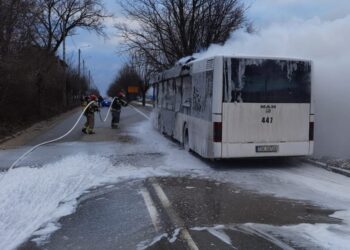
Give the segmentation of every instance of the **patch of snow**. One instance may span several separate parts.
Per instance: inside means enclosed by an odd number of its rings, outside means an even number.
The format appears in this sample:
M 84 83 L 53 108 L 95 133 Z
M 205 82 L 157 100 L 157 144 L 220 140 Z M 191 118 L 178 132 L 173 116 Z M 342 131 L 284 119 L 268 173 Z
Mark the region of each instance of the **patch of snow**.
M 32 241 L 39 245 L 46 243 L 47 243 L 51 234 L 52 233 L 61 228 L 60 224 L 56 222 L 49 222 L 42 228 L 34 232 L 32 236 L 34 236 L 33 237 Z
M 176 65 L 183 65 L 192 60 L 195 60 L 195 58 L 191 56 L 188 56 L 184 57 L 180 59 L 176 62 Z
M 182 229 L 179 228 L 175 229 L 170 239 L 169 237 L 168 240 L 170 243 L 174 243 L 176 241 L 181 230 Z
M 150 241 L 151 240 L 146 240 L 141 242 L 138 244 L 137 245 L 137 250 L 143 250 L 148 248 L 152 246 L 163 239 L 168 237 L 168 234 L 167 233 L 163 233 L 163 234 L 157 236 Z
M 173 232 L 172 234 L 166 233 L 165 233 L 158 235 L 151 240 L 147 240 L 140 242 L 137 246 L 137 250 L 142 250 L 147 249 L 157 243 L 163 239 L 167 239 L 169 243 L 173 243 L 177 240 L 181 230 L 181 228 L 176 228 Z
M 232 245 L 231 239 L 223 230 L 231 230 L 241 232 L 245 234 L 254 235 L 264 239 L 284 249 L 294 249 L 290 246 L 290 242 L 295 246 L 308 249 L 337 249 L 341 250 L 349 249 L 350 235 L 350 230 L 348 226 L 343 224 L 342 225 L 334 224 L 305 224 L 307 223 L 289 226 L 276 226 L 263 224 L 249 223 L 244 224 L 222 225 L 217 225 L 213 227 L 197 227 L 191 228 L 191 230 L 198 231 L 207 231 L 222 241 L 229 245 Z M 332 217 L 345 219 L 345 218 L 349 219 L 349 213 L 337 212 Z
M 327 159 L 323 159 L 323 161 L 327 162 L 329 165 L 344 169 L 349 170 L 350 170 L 350 159 L 329 159 L 325 158 Z
M 288 240 L 300 247 L 307 248 L 315 248 L 315 245 L 323 249 L 337 249 L 341 250 L 350 249 L 350 215 L 349 211 L 339 211 L 330 216 L 332 217 L 342 219 L 344 223 L 342 224 L 326 224 L 322 223 L 310 224 L 304 223 L 296 225 L 286 226 L 276 226 L 250 223 L 246 224 L 248 226 L 271 235 L 271 234 Z

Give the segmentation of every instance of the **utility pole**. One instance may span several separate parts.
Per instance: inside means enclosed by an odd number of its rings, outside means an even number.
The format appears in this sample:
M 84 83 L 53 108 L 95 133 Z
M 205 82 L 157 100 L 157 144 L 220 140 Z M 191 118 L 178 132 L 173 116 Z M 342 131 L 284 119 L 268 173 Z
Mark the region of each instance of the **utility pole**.
M 83 68 L 82 73 L 85 78 L 85 60 L 83 58 Z
M 63 60 L 65 63 L 66 55 L 66 41 L 64 40 L 66 40 L 64 36 L 63 43 Z
M 90 45 L 85 45 L 87 46 L 83 46 L 78 49 L 78 74 L 80 78 L 81 75 L 81 48 L 88 47 L 90 47 Z M 84 66 L 84 59 L 83 62 L 83 76 L 85 75 Z
M 78 52 L 78 75 L 80 78 L 80 70 L 81 66 L 80 68 L 81 55 L 81 51 L 79 47 Z

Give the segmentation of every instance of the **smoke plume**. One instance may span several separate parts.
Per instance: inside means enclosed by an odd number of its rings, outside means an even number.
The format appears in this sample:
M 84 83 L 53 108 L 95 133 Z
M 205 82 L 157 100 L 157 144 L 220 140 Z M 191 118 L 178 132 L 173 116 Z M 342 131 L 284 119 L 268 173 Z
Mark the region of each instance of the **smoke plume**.
M 321 157 L 325 156 L 332 157 L 350 158 L 350 14 L 349 16 L 331 21 L 323 21 L 318 18 L 314 18 L 309 20 L 293 20 L 287 23 L 279 24 L 273 24 L 266 28 L 254 34 L 249 34 L 242 31 L 233 34 L 229 40 L 222 46 L 217 45 L 213 45 L 206 51 L 194 57 L 206 57 L 216 55 L 238 55 L 280 57 L 311 59 L 313 62 L 313 100 L 316 117 L 315 124 L 315 157 Z

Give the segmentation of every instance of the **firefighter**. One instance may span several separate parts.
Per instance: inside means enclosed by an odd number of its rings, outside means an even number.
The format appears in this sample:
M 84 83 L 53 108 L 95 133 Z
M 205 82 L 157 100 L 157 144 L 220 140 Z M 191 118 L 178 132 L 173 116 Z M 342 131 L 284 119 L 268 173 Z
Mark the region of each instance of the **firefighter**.
M 85 96 L 83 97 L 82 97 L 81 101 L 81 105 L 84 110 L 85 108 L 88 104 L 90 102 L 90 98 L 89 96 Z M 82 127 L 82 132 L 86 134 L 87 133 L 86 130 L 87 126 L 88 128 L 88 123 L 87 112 L 84 113 L 84 114 L 86 118 L 86 121 L 83 128 Z
M 86 97 L 84 102 L 83 105 L 85 104 L 85 106 L 92 101 L 93 102 L 87 109 L 84 114 L 86 117 L 86 122 L 83 127 L 82 132 L 86 134 L 95 134 L 94 130 L 93 132 L 94 126 L 94 113 L 98 111 L 99 111 L 98 103 L 97 102 L 97 97 L 94 95 L 90 95 L 92 96 Z
M 100 94 L 98 97 L 98 105 L 100 109 L 102 107 L 102 103 L 104 99 L 103 98 Z
M 122 91 L 118 92 L 112 104 L 111 103 L 112 107 L 111 110 L 112 116 L 111 127 L 113 128 L 117 128 L 119 127 L 120 115 L 122 106 L 127 106 L 127 102 L 125 99 L 125 95 Z

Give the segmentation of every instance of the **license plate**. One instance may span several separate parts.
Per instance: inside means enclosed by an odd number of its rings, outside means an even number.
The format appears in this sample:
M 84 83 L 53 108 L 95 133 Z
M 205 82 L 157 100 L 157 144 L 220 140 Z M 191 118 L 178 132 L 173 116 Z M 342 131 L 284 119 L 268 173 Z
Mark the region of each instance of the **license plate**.
M 278 152 L 278 145 L 262 145 L 260 146 L 256 146 L 256 151 L 257 153 L 272 152 Z

